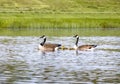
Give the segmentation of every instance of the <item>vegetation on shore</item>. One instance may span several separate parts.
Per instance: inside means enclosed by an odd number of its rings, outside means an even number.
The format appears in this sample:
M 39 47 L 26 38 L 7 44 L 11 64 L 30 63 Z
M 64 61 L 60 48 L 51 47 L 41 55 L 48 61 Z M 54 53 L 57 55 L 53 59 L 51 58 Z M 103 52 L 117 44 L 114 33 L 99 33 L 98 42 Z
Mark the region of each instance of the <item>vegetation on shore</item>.
M 45 34 L 47 36 L 63 36 L 61 37 L 66 36 L 73 36 L 75 34 L 79 34 L 79 36 L 120 36 L 120 28 L 104 28 L 106 29 L 102 28 L 1 28 L 0 31 L 0 37 L 1 35 L 4 36 L 40 36 Z
M 45 12 L 54 13 L 52 12 L 56 13 L 67 12 L 73 12 L 71 13 L 75 12 L 79 13 L 84 12 L 112 12 L 110 13 L 116 12 L 120 12 L 120 1 L 118 0 L 0 0 L 0 12 L 38 12 L 43 13 L 43 12 L 47 13 Z
M 1 18 L 0 16 L 0 28 L 119 28 L 120 26 L 120 18 L 119 14 L 114 14 L 114 17 L 111 13 L 111 15 L 105 14 L 88 14 L 90 13 L 82 14 L 84 13 L 78 14 L 68 14 L 70 15 L 66 14 L 35 14 L 37 13 L 29 14 L 30 13 L 20 14 L 16 13 L 14 14 L 10 14 L 6 13 L 8 14 L 0 14 Z
M 94 0 L 90 1 L 86 0 L 30 0 L 32 1 L 24 0 L 1 0 L 0 3 L 0 28 L 119 28 L 120 26 L 120 2 L 117 0 Z

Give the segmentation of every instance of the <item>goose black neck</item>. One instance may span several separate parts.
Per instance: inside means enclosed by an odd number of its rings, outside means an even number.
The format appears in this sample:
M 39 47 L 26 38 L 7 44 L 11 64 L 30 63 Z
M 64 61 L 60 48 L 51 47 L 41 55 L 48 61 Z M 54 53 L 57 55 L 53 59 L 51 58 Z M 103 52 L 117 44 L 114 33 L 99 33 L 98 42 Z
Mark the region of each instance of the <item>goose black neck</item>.
M 45 44 L 46 40 L 46 38 L 44 38 L 43 42 L 39 44 L 43 46 Z
M 78 45 L 79 37 L 77 37 L 75 45 L 77 46 Z

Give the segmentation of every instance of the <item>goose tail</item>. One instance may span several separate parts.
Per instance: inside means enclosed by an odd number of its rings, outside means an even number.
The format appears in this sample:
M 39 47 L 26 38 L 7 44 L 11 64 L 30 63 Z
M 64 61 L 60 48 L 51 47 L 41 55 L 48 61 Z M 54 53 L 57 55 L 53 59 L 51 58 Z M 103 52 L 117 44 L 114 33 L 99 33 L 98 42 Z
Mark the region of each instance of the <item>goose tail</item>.
M 98 46 L 96 45 L 92 45 L 94 48 Z
M 57 46 L 59 47 L 63 45 L 59 44 Z

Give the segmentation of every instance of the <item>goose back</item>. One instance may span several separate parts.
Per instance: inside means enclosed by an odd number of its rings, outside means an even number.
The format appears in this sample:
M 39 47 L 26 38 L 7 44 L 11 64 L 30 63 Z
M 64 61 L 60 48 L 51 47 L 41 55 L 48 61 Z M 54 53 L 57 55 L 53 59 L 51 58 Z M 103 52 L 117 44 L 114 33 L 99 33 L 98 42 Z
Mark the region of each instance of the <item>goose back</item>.
M 94 48 L 98 45 L 82 45 L 78 47 L 78 50 L 83 50 L 81 51 L 88 50 L 89 50 Z

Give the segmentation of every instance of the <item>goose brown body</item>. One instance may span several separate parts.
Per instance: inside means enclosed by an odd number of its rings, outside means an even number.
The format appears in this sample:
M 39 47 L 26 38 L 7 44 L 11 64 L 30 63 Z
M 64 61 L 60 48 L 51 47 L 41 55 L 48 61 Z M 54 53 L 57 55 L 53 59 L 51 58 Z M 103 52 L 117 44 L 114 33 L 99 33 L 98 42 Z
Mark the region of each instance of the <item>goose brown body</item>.
M 89 50 L 96 47 L 98 45 L 83 45 L 79 46 L 77 50 L 83 50 L 81 51 Z
M 85 50 L 90 50 L 94 49 L 97 45 L 84 45 L 78 46 L 79 36 L 77 35 L 73 36 L 76 38 L 76 42 L 74 47 L 76 50 L 87 51 Z

